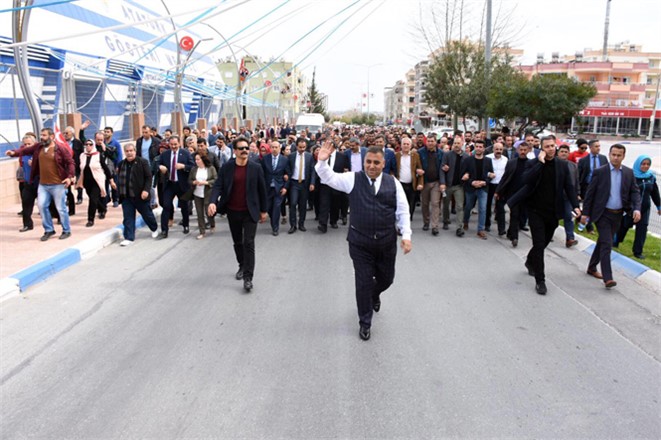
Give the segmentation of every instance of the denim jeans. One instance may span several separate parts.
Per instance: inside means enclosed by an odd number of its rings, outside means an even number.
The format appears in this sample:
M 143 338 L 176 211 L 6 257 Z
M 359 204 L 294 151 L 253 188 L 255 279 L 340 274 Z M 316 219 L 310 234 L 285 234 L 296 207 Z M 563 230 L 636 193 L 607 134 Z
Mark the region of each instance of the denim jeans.
M 472 209 L 477 201 L 478 209 L 478 231 L 484 231 L 486 220 L 486 210 L 488 191 L 486 188 L 482 188 L 472 191 L 466 191 L 465 194 L 466 203 L 464 209 L 464 223 L 468 223 Z
M 71 232 L 68 210 L 66 204 L 67 190 L 63 184 L 40 184 L 38 187 L 38 203 L 42 219 L 42 224 L 44 228 L 45 232 L 54 232 L 53 220 L 49 210 L 50 204 L 53 200 L 60 217 L 60 221 L 64 232 Z
M 146 224 L 152 232 L 156 231 L 158 227 L 156 219 L 149 205 L 149 200 L 143 200 L 139 197 L 127 197 L 123 199 L 121 204 L 123 213 L 124 239 L 131 241 L 135 241 L 135 233 L 136 211 L 140 213 Z

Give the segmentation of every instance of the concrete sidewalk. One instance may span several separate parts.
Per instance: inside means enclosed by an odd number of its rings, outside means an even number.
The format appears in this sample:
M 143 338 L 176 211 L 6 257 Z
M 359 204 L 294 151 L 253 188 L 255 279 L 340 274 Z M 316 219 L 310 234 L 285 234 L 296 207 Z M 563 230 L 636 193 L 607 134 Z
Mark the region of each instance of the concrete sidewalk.
M 83 259 L 89 258 L 105 247 L 123 238 L 122 215 L 121 206 L 114 209 L 110 203 L 104 220 L 96 218 L 94 227 L 85 227 L 87 220 L 87 199 L 81 204 L 76 206 L 76 214 L 70 217 L 72 235 L 66 240 L 57 239 L 62 231 L 61 226 L 54 222 L 56 234 L 45 242 L 39 241 L 44 232 L 36 206 L 33 215 L 34 229 L 23 233 L 18 231 L 22 226 L 22 218 L 16 214 L 21 210 L 21 205 L 12 205 L 0 211 L 0 300 L 6 296 L 23 291 L 30 286 L 45 279 Z M 139 214 L 136 223 L 137 228 L 145 225 Z M 155 214 L 158 220 L 162 208 L 157 208 Z

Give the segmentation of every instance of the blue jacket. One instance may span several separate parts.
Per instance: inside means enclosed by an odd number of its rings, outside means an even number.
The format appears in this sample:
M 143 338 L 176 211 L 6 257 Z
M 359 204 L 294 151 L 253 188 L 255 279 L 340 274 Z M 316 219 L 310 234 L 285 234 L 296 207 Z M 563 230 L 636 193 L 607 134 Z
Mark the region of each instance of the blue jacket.
M 357 170 L 355 170 L 351 169 L 351 160 L 353 152 L 351 149 L 347 149 L 344 153 L 348 160 L 349 166 L 350 171 L 354 172 L 358 172 L 363 170 L 363 166 L 365 157 L 367 152 L 367 148 L 362 146 L 360 147 L 361 161 L 361 169 Z
M 277 164 L 275 170 L 273 167 L 273 154 L 267 154 L 262 159 L 261 163 L 264 173 L 265 183 L 267 189 L 271 187 L 271 183 L 274 182 L 276 191 L 280 191 L 283 187 L 288 189 L 290 183 L 284 179 L 284 174 L 291 175 L 288 158 L 281 154 L 278 155 Z

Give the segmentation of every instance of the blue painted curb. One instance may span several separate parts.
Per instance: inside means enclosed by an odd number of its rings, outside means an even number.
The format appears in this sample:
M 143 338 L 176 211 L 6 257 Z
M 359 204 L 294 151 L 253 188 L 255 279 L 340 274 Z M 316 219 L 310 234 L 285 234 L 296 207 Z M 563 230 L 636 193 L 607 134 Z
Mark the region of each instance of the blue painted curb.
M 65 269 L 81 261 L 81 252 L 77 249 L 67 249 L 52 257 L 9 276 L 18 280 L 20 290 L 24 291 L 27 287 L 44 280 Z
M 624 272 L 629 276 L 635 279 L 637 278 L 650 269 L 650 268 L 630 258 L 613 251 L 611 253 L 611 263 L 613 267 L 616 267 Z M 592 255 L 594 249 L 596 245 L 592 244 L 583 251 L 586 255 Z

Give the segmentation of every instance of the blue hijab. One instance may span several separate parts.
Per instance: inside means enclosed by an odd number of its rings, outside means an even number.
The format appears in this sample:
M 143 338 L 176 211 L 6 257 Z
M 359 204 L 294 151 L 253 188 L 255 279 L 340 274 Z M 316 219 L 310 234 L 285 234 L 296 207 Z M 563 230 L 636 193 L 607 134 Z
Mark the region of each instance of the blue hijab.
M 651 178 L 653 176 L 653 172 L 651 170 L 651 157 L 646 155 L 640 155 L 636 160 L 633 167 L 634 174 L 636 178 L 643 179 Z M 641 165 L 644 160 L 648 160 L 650 163 L 650 169 L 646 172 L 641 171 Z

